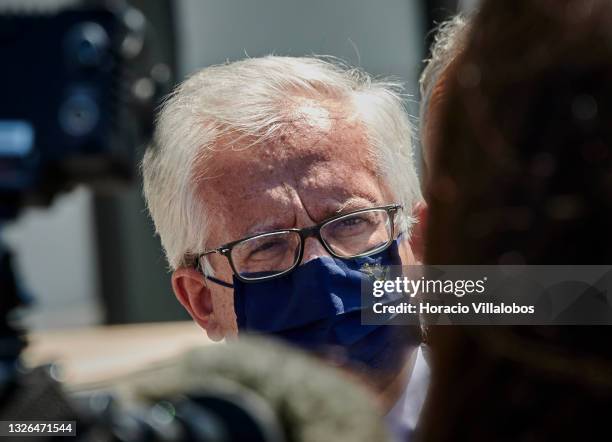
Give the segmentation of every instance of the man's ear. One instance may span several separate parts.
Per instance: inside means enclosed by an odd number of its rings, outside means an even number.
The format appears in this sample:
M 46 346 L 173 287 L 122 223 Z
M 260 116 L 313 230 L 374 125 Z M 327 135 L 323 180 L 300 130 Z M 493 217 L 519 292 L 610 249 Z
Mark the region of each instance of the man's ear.
M 185 267 L 175 270 L 172 275 L 172 285 L 174 293 L 178 300 L 189 313 L 192 317 L 206 332 L 209 338 L 214 341 L 219 341 L 224 338 L 224 334 L 215 318 L 211 293 L 205 282 L 203 275 L 194 269 Z
M 412 213 L 417 222 L 413 225 L 410 237 L 410 246 L 416 260 L 422 263 L 424 258 L 425 236 L 427 227 L 428 213 L 428 209 L 427 204 L 423 201 L 422 201 L 415 204 Z

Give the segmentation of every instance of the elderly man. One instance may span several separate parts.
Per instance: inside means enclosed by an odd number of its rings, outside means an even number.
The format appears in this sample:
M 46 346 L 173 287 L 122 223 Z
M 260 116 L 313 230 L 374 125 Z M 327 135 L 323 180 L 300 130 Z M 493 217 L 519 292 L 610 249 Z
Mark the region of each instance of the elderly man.
M 319 59 L 268 56 L 205 68 L 182 83 L 165 103 L 159 116 L 154 143 L 143 160 L 144 190 L 148 206 L 173 271 L 172 282 L 176 297 L 212 340 L 236 337 L 245 332 L 267 333 L 339 361 L 363 374 L 381 368 L 366 379 L 384 393 L 393 430 L 403 436 L 413 428 L 425 395 L 428 372 L 418 348 L 419 335 L 416 327 L 407 331 L 398 327 L 362 325 L 360 291 L 364 266 L 413 264 L 421 257 L 419 220 L 424 210 L 413 160 L 411 127 L 395 84 L 377 81 L 365 73 Z

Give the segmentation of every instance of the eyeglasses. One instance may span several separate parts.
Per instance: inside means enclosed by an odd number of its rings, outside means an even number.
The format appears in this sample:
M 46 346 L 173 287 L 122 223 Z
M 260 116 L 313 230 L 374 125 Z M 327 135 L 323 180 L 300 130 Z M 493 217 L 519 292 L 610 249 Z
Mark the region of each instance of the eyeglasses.
M 223 245 L 218 248 L 205 251 L 196 258 L 195 268 L 202 270 L 201 262 L 203 257 L 215 253 L 223 255 L 227 258 L 237 279 L 247 283 L 273 279 L 284 275 L 296 268 L 302 262 L 305 240 L 310 237 L 316 237 L 323 246 L 332 256 L 343 259 L 362 257 L 374 254 L 384 250 L 391 244 L 395 236 L 395 216 L 402 207 L 399 203 L 354 211 L 329 218 L 316 225 L 300 229 L 284 229 L 250 236 Z

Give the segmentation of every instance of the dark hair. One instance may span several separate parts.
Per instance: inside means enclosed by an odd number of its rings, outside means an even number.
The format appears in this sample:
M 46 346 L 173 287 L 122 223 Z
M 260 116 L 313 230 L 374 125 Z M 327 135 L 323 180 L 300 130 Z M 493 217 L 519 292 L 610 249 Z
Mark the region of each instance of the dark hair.
M 612 54 L 612 3 L 608 0 L 485 0 L 473 24 L 466 50 L 453 63 L 436 146 L 426 193 L 429 209 L 425 261 L 429 264 L 612 264 Z M 608 327 L 435 327 L 427 334 L 433 350 L 432 385 L 422 423 L 422 436 L 425 441 L 462 440 L 556 440 L 610 438 L 609 414 L 612 409 L 612 330 Z
M 486 2 L 476 19 L 468 46 L 454 67 L 454 75 L 450 75 L 446 105 L 442 112 L 438 145 L 434 146 L 433 175 L 427 189 L 430 219 L 426 256 L 428 262 L 438 264 L 494 264 L 506 260 L 537 264 L 575 264 L 612 263 L 612 236 L 609 232 L 612 215 L 612 5 L 607 0 L 518 0 L 510 2 Z

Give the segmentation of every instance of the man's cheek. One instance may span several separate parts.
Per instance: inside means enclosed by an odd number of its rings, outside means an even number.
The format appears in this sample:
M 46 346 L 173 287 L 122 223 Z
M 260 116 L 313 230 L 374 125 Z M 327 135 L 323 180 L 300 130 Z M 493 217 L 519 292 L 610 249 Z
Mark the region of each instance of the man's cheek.
M 236 338 L 238 334 L 237 320 L 234 307 L 233 294 L 233 290 L 228 288 L 221 288 L 223 289 L 213 295 L 214 315 L 220 327 L 224 332 L 226 338 Z

